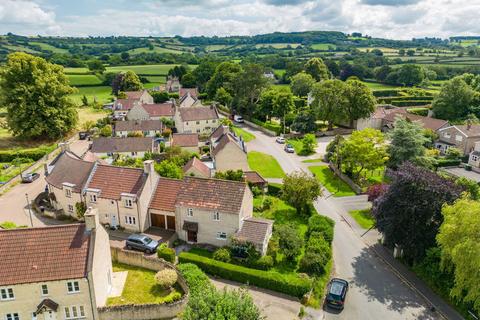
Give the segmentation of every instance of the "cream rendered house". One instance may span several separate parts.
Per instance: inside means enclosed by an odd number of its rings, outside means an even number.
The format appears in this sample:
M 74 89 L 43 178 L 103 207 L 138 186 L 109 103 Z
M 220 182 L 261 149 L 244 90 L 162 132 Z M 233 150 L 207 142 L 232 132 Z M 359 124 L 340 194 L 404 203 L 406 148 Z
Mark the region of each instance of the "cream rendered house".
M 223 172 L 229 170 L 238 170 L 249 171 L 250 169 L 248 164 L 246 147 L 244 141 L 239 137 L 234 136 L 233 133 L 228 132 L 223 134 L 216 140 L 211 143 L 211 155 L 214 161 L 215 172 Z
M 112 269 L 109 239 L 108 234 L 100 224 L 96 210 L 90 208 L 85 215 L 86 224 L 75 224 L 36 228 L 5 230 L 0 231 L 0 258 L 2 262 L 2 270 L 0 274 L 0 319 L 11 320 L 31 319 L 42 320 L 64 320 L 82 319 L 89 320 L 98 319 L 97 307 L 105 306 L 109 294 L 112 287 Z
M 175 117 L 175 124 L 176 128 L 179 133 L 187 133 L 210 134 L 214 129 L 218 127 L 219 121 L 219 116 L 217 111 L 214 106 L 207 107 L 201 106 L 203 107 L 182 108 L 178 108 Z
M 130 134 L 140 132 L 142 133 L 144 137 L 154 137 L 162 134 L 163 126 L 161 120 L 130 120 L 126 121 L 116 121 L 114 125 L 114 136 L 119 137 L 126 137 Z
M 129 120 L 160 120 L 163 118 L 165 118 L 173 120 L 175 113 L 175 106 L 174 102 L 170 101 L 165 103 L 155 104 L 138 104 L 128 111 L 126 118 Z

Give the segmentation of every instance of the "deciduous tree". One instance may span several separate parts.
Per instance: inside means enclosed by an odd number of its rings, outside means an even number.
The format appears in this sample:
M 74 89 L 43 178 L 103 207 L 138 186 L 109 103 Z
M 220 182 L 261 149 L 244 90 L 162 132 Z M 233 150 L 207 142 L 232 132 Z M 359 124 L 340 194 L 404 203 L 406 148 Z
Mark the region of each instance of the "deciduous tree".
M 282 197 L 300 213 L 308 213 L 310 204 L 321 194 L 320 185 L 316 178 L 302 171 L 297 171 L 285 176 L 282 187 Z
M 310 58 L 305 64 L 304 69 L 306 73 L 311 75 L 316 81 L 326 80 L 329 79 L 329 73 L 328 69 L 325 64 L 321 58 Z
M 339 80 L 325 80 L 314 85 L 312 92 L 313 101 L 312 106 L 320 120 L 328 121 L 328 128 L 331 130 L 335 121 L 341 121 L 344 117 L 343 112 L 345 109 L 348 102 L 346 94 L 346 87 L 345 83 Z
M 305 97 L 309 94 L 312 89 L 313 84 L 315 83 L 315 79 L 309 74 L 304 72 L 302 72 L 295 75 L 291 78 L 291 89 L 293 93 L 297 96 L 301 97 Z
M 345 116 L 347 121 L 349 121 L 351 127 L 353 127 L 353 121 L 361 118 L 365 118 L 370 116 L 375 110 L 376 100 L 372 92 L 365 84 L 360 81 L 356 80 L 350 80 L 346 82 L 346 94 L 348 102 L 344 106 L 344 110 L 343 112 Z
M 446 82 L 443 86 L 439 94 L 437 95 L 432 104 L 432 109 L 436 117 L 438 118 L 452 121 L 464 118 L 469 114 L 475 94 L 473 89 L 466 83 L 462 77 L 456 77 Z
M 139 78 L 135 72 L 131 71 L 126 71 L 123 75 L 121 79 L 119 90 L 122 91 L 136 91 L 140 90 L 144 87 L 143 86 Z

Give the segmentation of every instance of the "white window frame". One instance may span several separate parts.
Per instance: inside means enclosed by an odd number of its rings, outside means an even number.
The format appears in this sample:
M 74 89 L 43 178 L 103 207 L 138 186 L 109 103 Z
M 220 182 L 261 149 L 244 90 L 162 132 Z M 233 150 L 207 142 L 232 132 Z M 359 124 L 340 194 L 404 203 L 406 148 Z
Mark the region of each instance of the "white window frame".
M 8 320 L 20 320 L 19 314 L 16 312 L 14 313 L 10 313 L 6 314 L 5 319 Z
M 125 199 L 124 204 L 125 207 L 128 208 L 132 208 L 133 206 L 133 200 L 131 199 Z
M 68 212 L 73 213 L 74 211 L 74 206 L 70 204 L 68 204 Z
M 64 307 L 64 311 L 65 319 L 69 320 L 74 319 L 81 319 L 86 318 L 85 309 L 86 308 L 82 305 L 77 305 L 79 306 L 66 306 Z
M 225 232 L 217 232 L 217 237 L 215 237 L 219 240 L 225 240 L 226 242 L 227 238 L 227 233 Z M 225 235 L 224 236 L 224 237 L 221 236 Z
M 42 284 L 41 287 L 41 295 L 43 296 L 47 296 L 49 295 L 49 291 L 48 286 L 47 284 Z
M 451 137 L 450 133 L 446 132 L 442 135 L 446 138 L 450 138 Z
M 215 211 L 213 214 L 213 220 L 216 221 L 220 221 L 220 215 L 218 211 Z
M 463 137 L 462 136 L 457 134 L 455 138 L 456 141 L 461 142 L 463 141 Z
M 71 198 L 72 194 L 71 195 L 71 190 L 67 188 L 65 190 L 65 196 L 69 198 Z
M 97 195 L 95 194 L 90 194 L 90 202 L 92 203 L 96 203 L 97 201 Z
M 189 217 L 193 217 L 193 209 L 191 208 L 187 208 L 187 216 Z
M 128 225 L 136 225 L 136 217 L 127 215 L 125 217 L 125 224 Z
M 4 288 L 0 288 L 0 300 L 2 301 L 6 301 L 15 300 L 15 296 L 14 291 L 12 287 L 2 287 Z
M 72 294 L 79 293 L 80 292 L 80 288 L 79 283 L 78 281 L 68 281 L 67 284 L 67 292 L 68 294 Z

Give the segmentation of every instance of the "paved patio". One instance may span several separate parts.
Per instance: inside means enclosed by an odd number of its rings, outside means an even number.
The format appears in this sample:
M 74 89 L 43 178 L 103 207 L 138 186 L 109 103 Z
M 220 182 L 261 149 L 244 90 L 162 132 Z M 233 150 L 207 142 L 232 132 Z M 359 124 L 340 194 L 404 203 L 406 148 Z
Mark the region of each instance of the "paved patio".
M 479 183 L 480 183 L 480 174 L 476 172 L 472 171 L 468 171 L 463 168 L 457 167 L 455 168 L 446 168 L 442 170 L 457 177 L 464 177 L 475 181 Z

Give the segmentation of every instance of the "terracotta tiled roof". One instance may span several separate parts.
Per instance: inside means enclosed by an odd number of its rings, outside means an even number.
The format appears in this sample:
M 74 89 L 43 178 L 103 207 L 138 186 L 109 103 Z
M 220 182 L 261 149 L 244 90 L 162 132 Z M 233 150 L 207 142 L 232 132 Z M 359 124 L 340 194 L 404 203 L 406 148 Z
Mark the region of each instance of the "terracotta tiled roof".
M 186 172 L 192 168 L 194 168 L 203 174 L 203 176 L 207 178 L 210 177 L 210 168 L 197 158 L 195 157 L 193 157 L 187 162 L 183 168 L 183 171 Z
M 237 147 L 241 149 L 242 151 L 246 152 L 246 149 L 244 143 L 230 133 L 226 133 L 219 139 L 217 144 L 214 147 L 211 153 L 212 156 L 214 157 L 229 144 L 233 144 Z
M 160 177 L 158 183 L 149 206 L 149 208 L 158 210 L 174 212 L 176 199 L 181 186 L 183 184 L 183 180 L 171 179 Z
M 223 134 L 230 132 L 229 128 L 230 127 L 221 125 L 215 129 L 210 136 L 210 139 L 215 141 L 220 138 Z
M 412 121 L 416 121 L 420 123 L 424 128 L 429 129 L 435 131 L 447 125 L 448 125 L 448 121 L 429 117 L 421 116 L 413 114 L 408 113 L 403 109 L 397 109 L 387 114 L 383 117 L 384 121 L 391 123 L 395 122 L 397 117 L 406 118 Z
M 270 236 L 271 227 L 273 224 L 272 220 L 251 217 L 244 220 L 241 229 L 235 234 L 235 238 L 243 241 L 247 241 L 251 242 L 255 244 L 263 244 L 266 238 L 266 237 Z
M 153 152 L 153 139 L 148 137 L 128 137 L 124 138 L 116 137 L 100 137 L 93 140 L 91 150 L 94 153 L 105 153 L 128 152 Z
M 162 124 L 160 120 L 131 120 L 127 121 L 119 121 L 115 122 L 115 131 L 161 131 L 162 129 Z
M 245 170 L 244 175 L 246 181 L 254 184 L 265 183 L 267 182 L 258 172 L 254 171 L 246 171 Z
M 67 151 L 60 155 L 55 161 L 54 167 L 50 173 L 46 178 L 47 183 L 61 189 L 63 183 L 69 183 L 74 184 L 73 190 L 80 193 L 86 182 L 95 163 L 78 159 L 78 157 L 70 152 Z
M 177 198 L 176 205 L 187 207 L 195 207 L 221 211 L 235 214 L 239 214 L 243 201 L 244 195 L 248 188 L 244 182 L 231 181 L 227 180 L 210 179 L 194 177 L 185 177 Z
M 150 117 L 170 117 L 174 116 L 175 112 L 175 110 L 174 105 L 170 102 L 166 102 L 168 103 L 156 104 L 143 104 L 142 106 L 144 110 L 148 113 Z
M 121 198 L 121 193 L 126 193 L 138 195 L 142 190 L 146 180 L 146 176 L 142 169 L 134 168 L 110 166 L 111 165 L 98 165 L 95 170 L 90 181 L 87 186 L 88 188 L 101 190 L 100 198 L 104 198 L 117 200 Z
M 172 146 L 189 147 L 194 147 L 198 146 L 199 141 L 199 137 L 198 134 L 195 134 L 184 133 L 180 134 L 173 134 L 172 137 Z
M 193 98 L 197 98 L 198 96 L 198 92 L 197 88 L 180 88 L 179 93 L 179 97 L 181 98 L 187 94 L 187 93 L 191 93 L 190 94 Z
M 190 121 L 218 119 L 219 117 L 215 107 L 211 106 L 210 107 L 206 107 L 184 108 L 180 108 L 179 110 L 182 121 Z
M 118 100 L 114 101 L 113 108 L 113 110 L 122 110 L 127 111 L 133 108 L 134 106 L 134 105 L 139 103 L 139 100 L 137 99 L 116 99 Z
M 142 90 L 138 91 L 126 91 L 125 94 L 126 95 L 128 99 L 140 99 L 144 92 L 145 91 Z
M 0 231 L 0 259 L 1 263 L 0 276 L 0 286 L 4 286 L 16 284 L 72 279 L 85 277 L 87 272 L 88 258 L 88 253 L 90 238 L 86 232 L 84 223 L 58 226 L 37 228 L 6 230 Z

